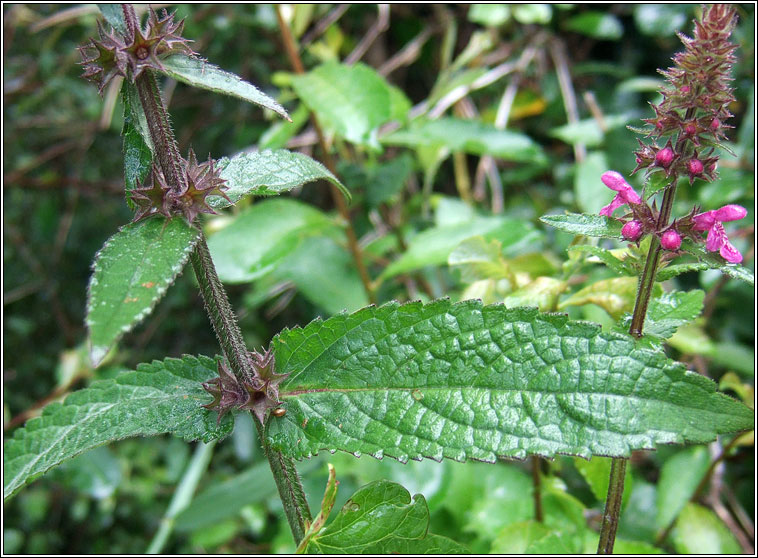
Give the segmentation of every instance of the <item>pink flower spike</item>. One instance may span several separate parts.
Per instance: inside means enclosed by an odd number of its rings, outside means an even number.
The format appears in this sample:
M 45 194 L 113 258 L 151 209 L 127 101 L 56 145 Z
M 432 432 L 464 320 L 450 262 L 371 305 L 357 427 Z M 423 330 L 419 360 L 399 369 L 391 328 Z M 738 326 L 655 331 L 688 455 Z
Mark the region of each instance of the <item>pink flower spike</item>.
M 681 237 L 674 229 L 664 232 L 661 238 L 661 245 L 664 249 L 669 250 L 678 250 L 682 242 Z
M 747 214 L 747 210 L 741 206 L 735 204 L 731 204 L 714 211 L 713 214 L 716 220 L 722 222 L 738 220 L 744 218 Z

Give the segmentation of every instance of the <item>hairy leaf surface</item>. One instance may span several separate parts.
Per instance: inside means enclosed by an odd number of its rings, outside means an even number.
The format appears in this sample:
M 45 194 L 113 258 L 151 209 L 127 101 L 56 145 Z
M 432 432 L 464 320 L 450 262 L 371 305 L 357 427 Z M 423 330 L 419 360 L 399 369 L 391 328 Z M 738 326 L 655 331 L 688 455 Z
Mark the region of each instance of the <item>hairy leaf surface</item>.
M 351 497 L 331 523 L 310 539 L 304 552 L 310 554 L 464 554 L 469 552 L 465 547 L 448 538 L 428 533 L 429 511 L 423 495 L 418 494 L 411 499 L 410 493 L 401 485 L 385 480 L 371 483 L 361 488 Z
M 565 315 L 541 314 L 533 309 L 484 306 L 478 301 L 452 302 L 441 300 L 425 305 L 392 303 L 312 323 L 302 329 L 285 330 L 272 341 L 278 372 L 290 374 L 280 387 L 286 415 L 269 420 L 267 435 L 272 447 L 296 458 L 308 457 L 324 449 L 392 456 L 402 460 L 425 457 L 493 461 L 499 456 L 523 458 L 529 455 L 627 456 L 634 449 L 653 448 L 659 443 L 708 442 L 718 434 L 752 428 L 753 411 L 731 398 L 715 391 L 715 383 L 670 360 L 661 353 L 637 347 L 632 337 L 603 332 L 594 324 L 569 321 Z
M 349 191 L 339 180 L 320 163 L 303 154 L 280 149 L 251 153 L 244 153 L 229 159 L 224 157 L 218 161 L 221 177 L 226 180 L 229 188 L 226 193 L 231 200 L 231 204 L 223 198 L 216 196 L 209 198 L 209 204 L 215 208 L 223 208 L 233 204 L 246 195 L 269 196 L 277 195 L 308 183 L 321 179 L 328 180 L 342 192 L 349 201 L 351 197 Z
M 134 209 L 134 204 L 131 199 L 131 191 L 140 185 L 150 169 L 153 157 L 151 140 L 146 128 L 146 118 L 139 102 L 136 87 L 127 81 L 122 85 L 122 100 L 124 107 L 124 122 L 122 131 L 123 141 L 126 199 L 130 208 Z
M 176 54 L 161 60 L 164 69 L 162 73 L 172 78 L 192 86 L 236 97 L 274 111 L 284 118 L 290 120 L 287 112 L 280 104 L 251 84 L 243 80 L 238 76 L 200 59 L 180 54 Z
M 148 315 L 181 271 L 198 237 L 199 231 L 192 227 L 182 218 L 150 218 L 123 227 L 107 241 L 96 257 L 89 286 L 86 321 L 90 336 L 90 354 L 93 365 L 99 364 L 113 344 L 127 331 Z
M 217 375 L 217 367 L 213 358 L 185 356 L 181 359 L 168 359 L 138 366 L 136 371 L 125 372 L 113 379 L 99 381 L 68 396 L 63 403 L 53 403 L 45 408 L 41 416 L 30 420 L 7 441 L 4 450 L 4 498 L 8 498 L 26 483 L 38 477 L 56 465 L 85 451 L 115 440 L 136 436 L 147 436 L 170 433 L 188 440 L 201 439 L 206 442 L 223 436 L 231 431 L 233 421 L 228 417 L 217 426 L 217 414 L 199 406 L 209 401 L 209 396 L 200 384 Z
M 588 236 L 610 238 L 622 240 L 621 230 L 623 223 L 615 219 L 611 219 L 604 216 L 585 214 L 568 214 L 566 215 L 552 215 L 544 216 L 540 218 L 542 222 L 568 233 Z

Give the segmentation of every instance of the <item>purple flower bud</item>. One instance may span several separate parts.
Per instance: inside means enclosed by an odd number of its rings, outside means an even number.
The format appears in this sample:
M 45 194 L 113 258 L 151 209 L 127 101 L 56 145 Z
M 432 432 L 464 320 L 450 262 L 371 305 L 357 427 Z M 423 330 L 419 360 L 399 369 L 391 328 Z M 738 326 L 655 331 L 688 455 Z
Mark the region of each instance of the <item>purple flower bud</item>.
M 721 123 L 719 119 L 718 118 L 714 118 L 711 123 L 710 126 L 711 130 L 715 131 L 721 128 Z
M 690 87 L 686 85 L 685 85 L 680 88 L 680 92 L 683 94 L 685 94 L 689 93 L 690 89 Z
M 690 123 L 691 124 L 687 124 L 684 128 L 684 133 L 687 135 L 692 136 L 696 134 L 697 130 L 696 126 Z
M 700 160 L 696 159 L 692 159 L 687 163 L 689 172 L 692 175 L 699 175 L 703 172 L 704 168 L 703 164 Z
M 678 250 L 682 243 L 681 237 L 675 230 L 671 229 L 663 233 L 661 237 L 661 245 L 664 249 L 669 250 Z
M 674 158 L 674 153 L 672 149 L 667 146 L 659 151 L 656 155 L 655 159 L 655 163 L 659 166 L 666 168 L 670 166 Z
M 622 227 L 621 231 L 622 235 L 626 240 L 633 241 L 637 241 L 641 237 L 642 233 L 642 225 L 639 221 L 633 220 L 628 222 Z

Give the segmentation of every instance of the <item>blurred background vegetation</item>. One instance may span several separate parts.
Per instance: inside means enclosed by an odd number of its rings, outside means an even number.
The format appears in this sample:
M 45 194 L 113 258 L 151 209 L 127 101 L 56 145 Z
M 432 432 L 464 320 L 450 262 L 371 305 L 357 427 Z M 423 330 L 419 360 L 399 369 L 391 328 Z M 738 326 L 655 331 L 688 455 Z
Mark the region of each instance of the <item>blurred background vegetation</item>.
M 482 214 L 499 213 L 530 222 L 543 231 L 535 245 L 551 263 L 564 261 L 570 236 L 545 230 L 536 220 L 545 213 L 595 211 L 611 199 L 598 180 L 604 169 L 630 173 L 637 135 L 625 128 L 653 115 L 647 102 L 657 102 L 662 79 L 655 69 L 666 68 L 681 45 L 675 31 L 690 33 L 697 5 L 390 5 L 318 5 L 286 9 L 307 69 L 327 60 L 344 60 L 368 43 L 360 58 L 404 92 L 413 107 L 492 125 L 505 89 L 515 82 L 508 128 L 531 137 L 545 155 L 537 161 L 498 161 L 493 179 L 480 164 L 490 148 L 452 147 L 452 155 L 387 145 L 381 153 L 338 141 L 341 177 L 354 194 L 351 214 L 376 276 L 404 243 L 388 223 L 412 236 L 473 207 Z M 156 358 L 219 352 L 191 272 L 185 272 L 146 321 L 126 336 L 103 367 L 94 371 L 88 363 L 84 312 L 91 261 L 103 242 L 132 217 L 123 196 L 122 108 L 115 88 L 100 97 L 95 87 L 80 78 L 78 46 L 96 33 L 96 6 L 4 4 L 3 253 L 4 285 L 4 420 L 6 436 L 49 402 L 91 382 Z M 194 446 L 171 438 L 126 440 L 85 454 L 34 483 L 5 505 L 5 553 L 144 553 L 192 456 Z M 431 530 L 467 544 L 474 552 L 503 551 L 498 542 L 514 523 L 531 516 L 530 479 L 526 464 L 400 463 L 328 453 L 300 465 L 312 508 L 322 495 L 327 460 L 335 464 L 341 485 L 337 507 L 361 484 L 386 477 L 426 496 L 432 513 Z M 232 437 L 217 446 L 193 504 L 179 516 L 165 552 L 291 552 L 294 548 L 250 419 L 241 415 Z M 205 58 L 259 86 L 295 113 L 298 106 L 272 5 L 168 5 L 186 20 L 184 35 Z M 678 277 L 676 288 L 706 290 L 705 316 L 669 343 L 670 353 L 752 403 L 754 363 L 754 291 L 750 286 L 704 271 Z M 353 269 L 345 274 L 312 256 L 299 274 L 290 258 L 282 270 L 253 282 L 228 286 L 249 346 L 265 346 L 277 331 L 366 303 Z M 255 106 L 166 80 L 163 84 L 181 150 L 222 157 L 263 146 L 285 146 L 320 156 L 306 124 L 285 135 L 275 119 Z M 698 203 L 709 210 L 731 202 L 754 207 L 754 5 L 741 3 L 734 41 L 738 43 L 731 141 L 735 155 L 722 157 L 720 181 L 679 189 L 678 214 Z M 708 448 L 662 448 L 656 452 L 638 452 L 632 462 L 633 483 L 619 536 L 652 543 L 662 524 L 655 509 L 672 471 L 708 461 Z M 722 551 L 745 551 L 745 536 L 751 539 L 755 490 L 752 440 L 730 453 L 719 484 L 726 511 L 688 508 L 688 524 L 715 523 Z M 382 282 L 379 301 L 471 294 L 471 278 L 445 265 L 421 270 L 415 279 Z M 571 508 L 592 525 L 598 524 L 603 502 L 586 463 L 566 456 L 544 465 L 550 482 L 567 485 Z M 295 193 L 299 200 L 328 212 L 335 211 L 325 183 Z M 533 47 L 536 53 L 518 72 L 489 82 L 481 77 Z M 732 238 L 753 268 L 753 210 Z M 565 308 L 574 317 L 611 325 L 612 319 L 597 305 Z M 684 525 L 679 526 L 667 549 L 695 552 Z M 224 227 L 224 216 L 206 221 L 209 233 Z M 445 98 L 459 86 L 464 94 L 445 107 Z M 601 265 L 591 277 L 609 277 Z

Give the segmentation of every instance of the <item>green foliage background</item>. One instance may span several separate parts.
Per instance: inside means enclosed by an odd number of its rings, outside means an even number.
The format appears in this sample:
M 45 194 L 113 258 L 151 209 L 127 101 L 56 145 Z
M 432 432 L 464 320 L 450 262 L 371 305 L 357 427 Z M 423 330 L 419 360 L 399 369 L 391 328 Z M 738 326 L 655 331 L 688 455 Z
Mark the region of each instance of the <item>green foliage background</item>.
M 481 125 L 492 123 L 507 80 L 497 81 L 468 95 L 480 114 L 451 132 L 444 122 L 396 133 L 379 154 L 373 127 L 403 114 L 368 115 L 366 127 L 334 128 L 350 141 L 337 141 L 341 177 L 353 194 L 352 212 L 359 237 L 366 239 L 374 277 L 381 275 L 380 301 L 428 298 L 394 277 L 412 275 L 436 296 L 504 297 L 495 290 L 471 290 L 483 271 L 472 264 L 471 252 L 447 258 L 460 241 L 476 234 L 498 240 L 509 258 L 520 255 L 492 220 L 489 200 L 476 201 L 478 216 L 464 202 L 451 157 L 435 163 L 434 147 L 442 140 L 462 156 L 472 177 L 481 154 L 492 153 L 506 161 L 499 164 L 504 214 L 536 234 L 531 247 L 544 253 L 543 270 L 565 260 L 572 236 L 543 228 L 538 217 L 568 211 L 595 212 L 611 198 L 599 182 L 600 172 L 612 168 L 626 175 L 634 166 L 635 135 L 624 127 L 649 116 L 661 81 L 656 73 L 681 46 L 674 31 L 690 32 L 696 5 L 655 6 L 493 7 L 392 5 L 390 24 L 361 61 L 376 69 L 426 28 L 433 31 L 415 60 L 389 74 L 388 80 L 414 104 L 438 100 L 457 83 L 444 82 L 444 31 L 456 27 L 450 46 L 454 60 L 489 29 L 490 46 L 461 66 L 457 84 L 473 82 L 489 63 L 486 55 L 511 47 L 519 50 L 540 30 L 565 42 L 576 94 L 591 90 L 606 117 L 607 131 L 600 133 L 586 102 L 579 100 L 581 124 L 568 125 L 553 61 L 547 56 L 528 66 L 515 99 L 508 129 L 532 140 L 517 153 L 488 139 Z M 88 363 L 84 312 L 91 262 L 105 240 L 132 217 L 124 200 L 121 99 L 100 98 L 93 86 L 80 78 L 78 46 L 95 33 L 96 11 L 75 6 L 4 4 L 4 420 L 7 434 L 38 407 L 96 379 L 107 378 L 155 358 L 219 352 L 191 273 L 184 273 L 146 321 L 124 337 L 105 365 L 94 371 Z M 9 553 L 142 553 L 151 539 L 192 454 L 192 447 L 177 438 L 130 439 L 84 454 L 31 485 L 5 506 L 5 551 Z M 514 532 L 533 532 L 531 486 L 526 465 L 518 463 L 399 462 L 324 453 L 300 464 L 312 509 L 318 509 L 328 462 L 334 463 L 340 483 L 335 513 L 358 487 L 385 477 L 425 497 L 431 513 L 431 530 L 467 545 L 474 552 L 516 552 Z M 218 445 L 194 502 L 180 516 L 166 552 L 278 552 L 295 550 L 250 418 L 240 415 L 232 438 Z M 278 248 L 288 254 L 270 273 L 227 283 L 249 347 L 266 346 L 279 330 L 367 303 L 332 221 L 304 217 Z M 209 61 L 248 80 L 283 104 L 298 123 L 298 90 L 309 85 L 293 78 L 281 45 L 275 14 L 269 5 L 177 5 L 178 17 L 187 17 L 184 34 Z M 752 400 L 754 349 L 754 288 L 708 270 L 676 277 L 676 289 L 714 292 L 708 316 L 682 327 L 668 343 L 669 354 L 710 375 L 737 396 Z M 711 511 L 686 503 L 696 484 L 670 472 L 702 467 L 706 448 L 667 448 L 635 454 L 619 537 L 649 544 L 680 509 L 687 522 L 677 528 L 666 549 L 692 553 L 687 529 L 712 527 L 721 552 L 735 551 L 735 542 Z M 168 81 L 163 85 L 181 149 L 221 158 L 258 146 L 285 146 L 277 119 L 252 105 Z M 743 3 L 734 40 L 739 43 L 731 139 L 737 157 L 722 158 L 721 181 L 679 189 L 678 214 L 698 203 L 708 209 L 731 203 L 754 207 L 754 7 Z M 546 464 L 546 509 L 561 509 L 550 516 L 565 532 L 581 538 L 572 518 L 587 517 L 593 526 L 602 511 L 604 462 L 560 457 Z M 356 5 L 302 50 L 306 68 L 349 55 L 376 19 L 376 5 Z M 729 456 L 723 479 L 744 509 L 753 510 L 754 480 L 753 447 L 748 444 Z M 301 40 L 334 5 L 296 9 L 293 27 Z M 402 257 L 394 236 L 376 226 L 378 214 L 388 209 L 398 214 L 409 246 Z M 294 194 L 298 201 L 334 214 L 326 182 Z M 600 306 L 573 301 L 560 310 L 611 327 L 613 321 Z M 752 209 L 736 243 L 752 267 Z M 604 265 L 587 269 L 582 286 L 614 277 Z M 227 216 L 207 221 L 210 247 L 226 223 Z M 573 163 L 576 142 L 590 150 L 581 164 Z M 240 208 L 235 226 L 242 226 L 255 205 Z M 427 201 L 420 192 L 426 176 L 435 194 Z M 343 284 L 330 285 L 335 269 L 342 269 Z M 591 542 L 576 539 L 573 548 L 591 548 Z

